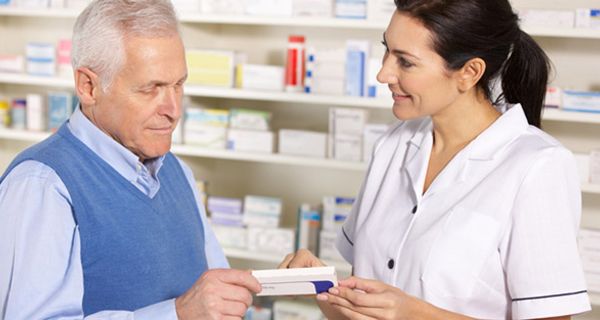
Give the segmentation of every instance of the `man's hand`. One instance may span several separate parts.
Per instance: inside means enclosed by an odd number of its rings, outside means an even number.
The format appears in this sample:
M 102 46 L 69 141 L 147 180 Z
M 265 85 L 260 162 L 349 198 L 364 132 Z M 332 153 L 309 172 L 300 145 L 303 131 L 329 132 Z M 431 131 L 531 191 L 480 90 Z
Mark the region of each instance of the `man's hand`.
M 278 268 L 297 268 L 318 267 L 325 266 L 325 264 L 315 256 L 309 250 L 303 249 L 299 249 L 297 252 L 289 254 L 285 257 L 283 261 L 279 264 Z
M 257 280 L 252 276 L 250 271 L 245 271 L 230 269 L 213 269 L 204 273 L 189 290 L 175 300 L 176 312 L 179 320 L 207 319 L 242 319 L 247 311 L 248 307 L 252 305 L 252 293 L 257 293 L 261 291 L 261 287 Z

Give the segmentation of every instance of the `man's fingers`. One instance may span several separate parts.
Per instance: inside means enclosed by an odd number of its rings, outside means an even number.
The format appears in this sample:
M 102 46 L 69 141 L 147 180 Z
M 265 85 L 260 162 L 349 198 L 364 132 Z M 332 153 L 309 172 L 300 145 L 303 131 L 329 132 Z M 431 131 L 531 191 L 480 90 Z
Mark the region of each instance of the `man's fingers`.
M 227 316 L 241 318 L 243 318 L 246 313 L 248 306 L 247 306 L 243 303 L 235 301 L 230 301 L 224 300 L 224 301 L 220 309 L 222 315 Z
M 243 303 L 247 308 L 252 305 L 253 300 L 252 295 L 249 290 L 243 287 L 235 285 L 229 284 L 222 284 L 218 291 L 221 298 L 228 301 Z
M 260 284 L 256 278 L 252 276 L 251 272 L 248 270 L 224 269 L 214 269 L 206 272 L 203 277 L 209 278 L 213 277 L 222 282 L 243 287 L 249 290 L 254 293 L 257 293 L 261 291 L 261 287 Z
M 292 261 L 295 255 L 294 253 L 289 253 L 291 254 L 286 255 L 283 261 L 279 264 L 277 268 L 279 269 L 284 268 L 288 268 L 290 261 Z
M 295 254 L 293 258 L 289 263 L 288 268 L 298 268 L 313 267 L 317 267 L 324 266 L 324 263 L 320 260 L 310 251 L 306 249 L 299 249 Z

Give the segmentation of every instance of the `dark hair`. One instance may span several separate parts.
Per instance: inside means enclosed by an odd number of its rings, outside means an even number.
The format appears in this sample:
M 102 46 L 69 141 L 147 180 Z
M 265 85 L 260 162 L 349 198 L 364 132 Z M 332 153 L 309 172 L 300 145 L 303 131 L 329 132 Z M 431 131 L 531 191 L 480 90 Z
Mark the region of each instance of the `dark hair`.
M 502 98 L 509 103 L 518 103 L 522 105 L 528 121 L 532 125 L 540 127 L 542 109 L 550 68 L 549 59 L 536 42 L 527 34 L 521 30 L 518 24 L 518 17 L 507 0 L 394 0 L 398 11 L 420 21 L 432 33 L 433 48 L 446 62 L 449 70 L 458 70 L 470 59 L 478 57 L 485 61 L 487 69 L 477 85 L 485 94 L 486 98 L 492 101 L 490 83 L 496 76 L 501 76 L 503 94 L 497 100 L 492 102 L 496 104 Z

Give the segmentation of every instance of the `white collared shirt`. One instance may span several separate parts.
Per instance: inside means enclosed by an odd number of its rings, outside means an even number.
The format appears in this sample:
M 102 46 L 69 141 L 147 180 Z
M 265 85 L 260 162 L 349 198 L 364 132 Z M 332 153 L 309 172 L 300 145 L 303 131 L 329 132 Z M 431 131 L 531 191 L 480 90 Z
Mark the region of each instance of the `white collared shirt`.
M 430 118 L 401 122 L 391 129 L 378 143 L 365 180 L 352 212 L 339 234 L 337 242 L 338 249 L 353 266 L 354 274 L 359 277 L 376 279 L 397 287 L 440 308 L 483 319 L 534 318 L 574 314 L 591 310 L 577 248 L 576 238 L 581 212 L 581 195 L 576 165 L 572 154 L 549 135 L 528 124 L 521 106 L 516 104 L 455 156 L 439 174 L 423 195 L 423 187 L 433 141 Z

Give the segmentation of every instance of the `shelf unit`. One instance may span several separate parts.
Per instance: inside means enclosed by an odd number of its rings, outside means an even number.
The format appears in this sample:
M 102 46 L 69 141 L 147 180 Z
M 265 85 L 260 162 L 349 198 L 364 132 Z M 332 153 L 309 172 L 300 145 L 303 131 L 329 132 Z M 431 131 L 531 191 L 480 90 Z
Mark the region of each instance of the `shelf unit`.
M 342 96 L 322 95 L 311 94 L 244 90 L 240 89 L 211 87 L 192 85 L 186 85 L 184 90 L 186 95 L 194 97 L 222 98 L 255 101 L 262 101 L 285 102 L 318 105 L 331 105 L 347 107 L 353 107 L 379 109 L 389 109 L 392 103 L 392 99 L 376 98 L 369 98 Z M 23 74 L 0 72 L 0 83 L 16 85 L 41 86 L 66 89 L 73 89 L 73 80 L 68 78 L 37 76 Z M 596 124 L 600 124 L 600 113 L 591 113 L 564 111 L 556 109 L 545 109 L 543 115 L 543 120 Z
M 179 18 L 182 23 L 213 24 L 252 25 L 321 28 L 357 29 L 368 30 L 385 30 L 388 21 L 361 19 L 323 18 L 295 17 L 270 17 L 243 15 L 229 15 L 213 14 L 191 13 L 181 13 Z M 524 26 L 524 30 L 532 36 L 543 37 L 573 38 L 592 39 L 600 39 L 600 30 L 576 28 L 556 28 Z M 81 10 L 63 9 L 37 9 L 13 7 L 0 7 L 0 16 L 25 17 L 64 18 L 76 18 Z

